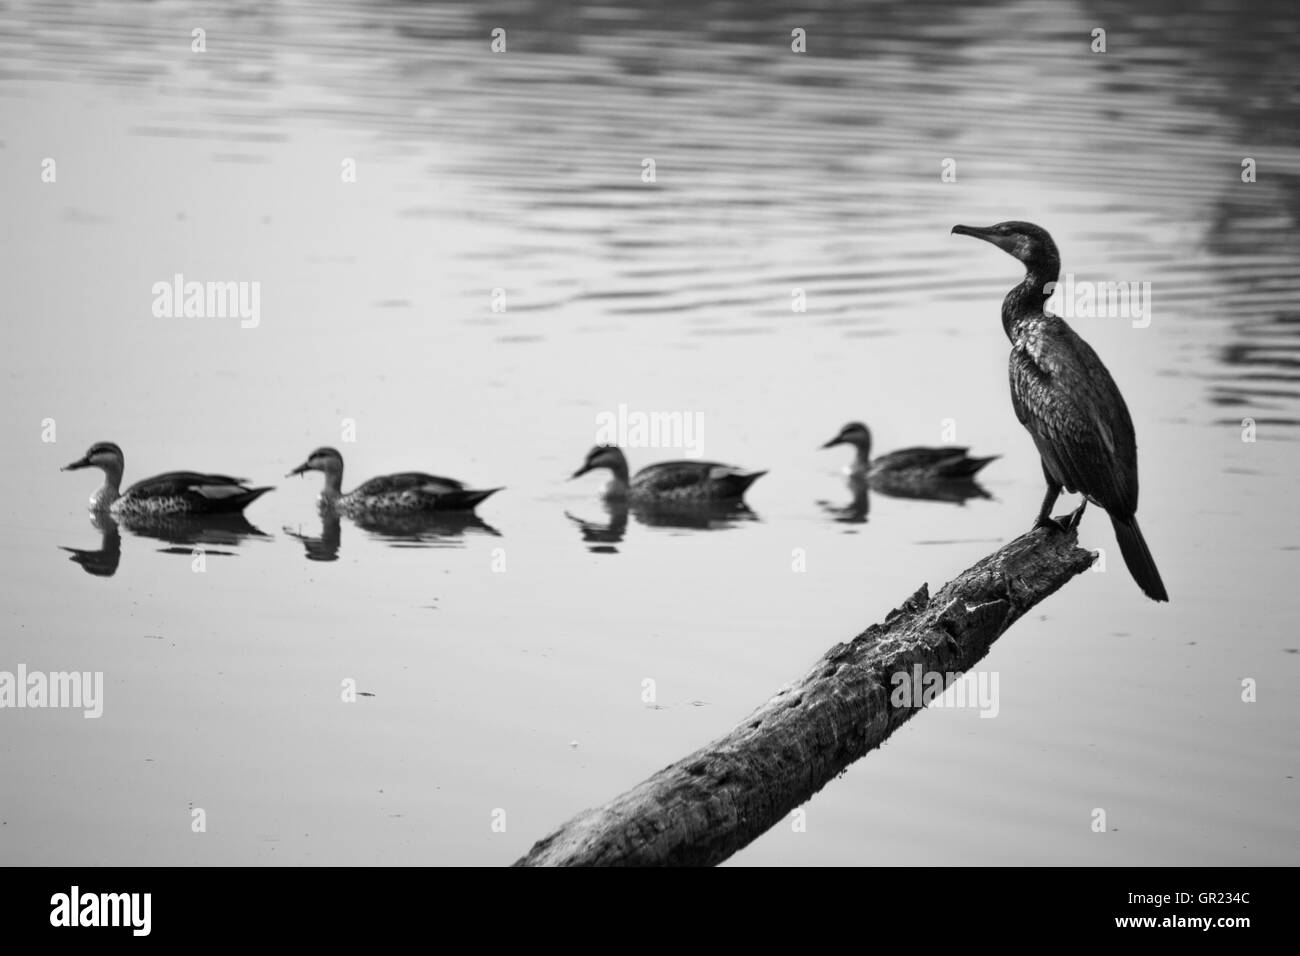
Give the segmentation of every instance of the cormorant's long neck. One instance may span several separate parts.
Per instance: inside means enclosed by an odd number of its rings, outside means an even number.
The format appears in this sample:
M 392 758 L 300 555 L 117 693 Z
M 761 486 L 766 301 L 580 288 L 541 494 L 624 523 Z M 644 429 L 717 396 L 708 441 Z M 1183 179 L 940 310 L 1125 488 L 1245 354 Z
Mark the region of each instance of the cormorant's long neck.
M 1059 258 L 1046 255 L 1026 263 L 1027 271 L 1024 280 L 1005 296 L 1002 308 L 1002 323 L 1007 337 L 1014 342 L 1017 337 L 1017 330 L 1025 322 L 1044 316 L 1044 303 L 1050 294 L 1047 287 L 1058 280 L 1060 268 Z

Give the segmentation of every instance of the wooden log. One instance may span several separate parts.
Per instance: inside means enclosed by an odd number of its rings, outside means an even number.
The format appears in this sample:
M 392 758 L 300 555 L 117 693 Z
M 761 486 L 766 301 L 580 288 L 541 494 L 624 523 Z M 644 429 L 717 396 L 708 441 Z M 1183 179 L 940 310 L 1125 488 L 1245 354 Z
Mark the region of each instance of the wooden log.
M 891 703 L 897 673 L 968 672 L 1016 620 L 1090 565 L 1096 555 L 1077 547 L 1075 534 L 1037 529 L 1019 537 L 960 574 L 931 597 L 924 585 L 880 624 L 873 625 L 850 642 L 833 646 L 806 675 L 785 687 L 728 734 L 662 770 L 602 807 L 586 810 L 537 843 L 514 866 L 583 865 L 714 865 L 734 854 L 801 805 L 856 760 L 878 746 L 920 708 Z

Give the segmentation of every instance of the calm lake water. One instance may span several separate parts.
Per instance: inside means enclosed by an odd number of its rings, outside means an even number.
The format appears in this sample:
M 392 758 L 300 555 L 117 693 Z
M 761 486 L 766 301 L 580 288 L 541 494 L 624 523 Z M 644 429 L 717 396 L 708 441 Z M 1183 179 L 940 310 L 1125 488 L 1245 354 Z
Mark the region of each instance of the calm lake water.
M 1010 408 L 998 304 L 1021 270 L 997 249 L 948 234 L 951 225 L 1026 218 L 1050 229 L 1077 280 L 1150 282 L 1149 321 L 1075 317 L 1126 393 L 1141 444 L 1141 522 L 1173 601 L 1147 602 L 1122 567 L 1107 520 L 1090 511 L 1080 541 L 1112 556 L 1016 624 L 980 665 L 1000 682 L 997 719 L 953 707 L 925 712 L 806 805 L 806 831 L 782 823 L 733 859 L 736 864 L 1296 864 L 1300 545 L 1294 502 L 1300 436 L 1299 15 L 1293 5 L 1245 15 L 1232 4 L 1000 3 L 658 3 L 635 7 L 517 2 L 489 11 L 468 3 L 88 4 L 30 0 L 0 8 L 0 273 L 5 291 L 0 548 L 4 598 L 0 669 L 103 671 L 103 717 L 56 709 L 0 712 L 0 859 L 12 864 L 507 864 L 557 825 L 726 731 L 828 649 L 881 618 L 925 581 L 934 587 L 1030 526 L 1042 493 L 1038 456 Z M 681 526 L 604 513 L 595 476 L 566 481 L 618 406 L 701 421 L 703 456 L 769 472 L 748 494 L 753 516 Z M 123 445 L 129 482 L 170 468 L 220 471 L 279 486 L 230 527 L 149 534 L 93 527 L 84 508 L 98 473 L 57 471 L 97 439 Z M 316 515 L 320 477 L 280 478 L 323 443 L 344 451 L 345 487 L 386 472 L 419 468 L 506 490 L 479 507 L 479 519 L 394 533 Z M 846 449 L 817 450 L 851 418 L 871 424 L 879 450 L 952 441 L 1001 457 L 982 474 L 988 497 L 952 504 L 873 495 L 865 522 L 844 521 Z M 260 282 L 260 320 L 154 317 L 153 283 L 186 279 Z M 631 448 L 632 468 L 682 454 L 682 448 Z M 806 30 L 807 54 L 791 52 L 792 29 Z

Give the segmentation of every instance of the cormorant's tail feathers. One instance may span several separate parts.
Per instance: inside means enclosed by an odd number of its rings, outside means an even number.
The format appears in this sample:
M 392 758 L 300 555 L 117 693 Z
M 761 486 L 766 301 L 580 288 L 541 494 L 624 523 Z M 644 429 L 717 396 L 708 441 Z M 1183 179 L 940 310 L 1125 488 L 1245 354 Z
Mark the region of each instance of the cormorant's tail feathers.
M 1143 592 L 1153 600 L 1165 603 L 1169 598 L 1150 552 L 1138 526 L 1135 515 L 1125 520 L 1112 515 L 1112 523 L 1122 556 L 1132 576 Z

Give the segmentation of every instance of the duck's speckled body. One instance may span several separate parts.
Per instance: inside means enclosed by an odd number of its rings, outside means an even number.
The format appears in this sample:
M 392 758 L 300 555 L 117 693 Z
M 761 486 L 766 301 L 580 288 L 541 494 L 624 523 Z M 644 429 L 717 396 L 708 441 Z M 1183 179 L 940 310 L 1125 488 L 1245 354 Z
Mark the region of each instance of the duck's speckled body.
M 856 453 L 851 473 L 854 477 L 889 481 L 895 484 L 908 482 L 927 483 L 944 480 L 969 479 L 999 456 L 973 458 L 969 456 L 969 449 L 964 447 L 912 447 L 903 449 L 872 459 L 871 454 L 872 436 L 866 425 L 860 422 L 853 422 L 844 426 L 836 437 L 824 444 L 823 449 L 845 444 L 853 445 Z
M 223 475 L 181 471 L 164 473 L 135 483 L 123 492 L 118 492 L 124 468 L 124 456 L 119 446 L 110 442 L 100 442 L 93 445 L 82 458 L 67 465 L 61 470 L 75 470 L 90 467 L 100 468 L 105 474 L 105 482 L 90 499 L 90 511 L 123 517 L 140 516 L 226 514 L 240 512 L 272 487 L 248 487 L 246 480 Z
M 347 516 L 374 514 L 411 514 L 445 511 L 472 511 L 477 504 L 501 489 L 472 490 L 460 481 L 420 472 L 403 472 L 372 478 L 346 494 L 341 491 L 343 461 L 340 453 L 333 448 L 323 447 L 313 451 L 305 462 L 289 473 L 289 477 L 312 470 L 321 471 L 325 476 L 325 486 L 318 500 L 322 507 Z
M 749 471 L 721 463 L 691 460 L 670 461 L 647 466 L 629 478 L 629 466 L 622 450 L 614 446 L 595 446 L 589 453 L 583 465 L 571 477 L 576 478 L 596 469 L 607 468 L 613 473 L 613 478 L 602 494 L 610 501 L 625 501 L 635 504 L 682 504 L 741 500 L 746 490 L 767 471 Z

